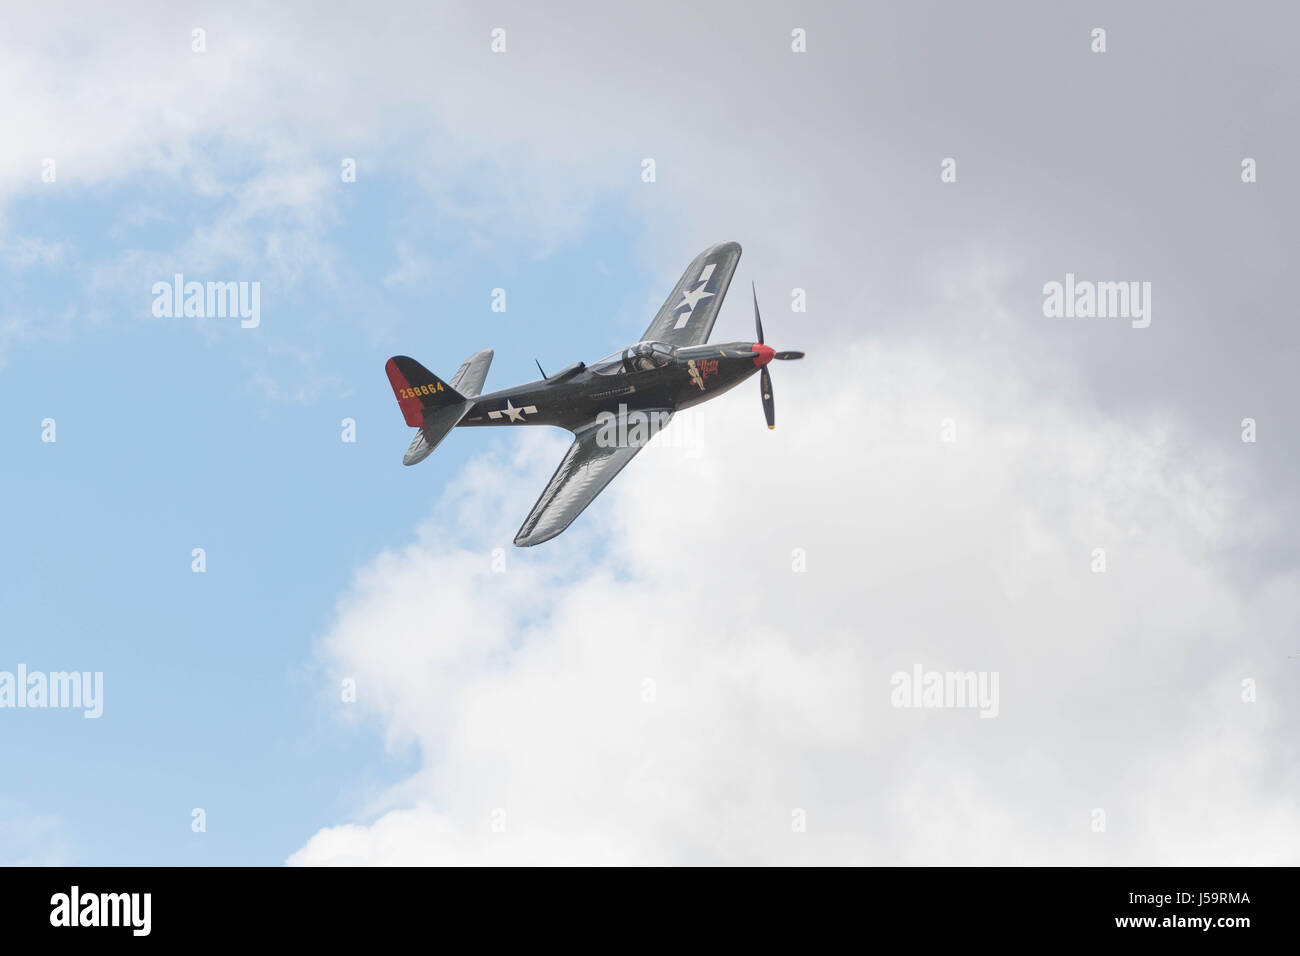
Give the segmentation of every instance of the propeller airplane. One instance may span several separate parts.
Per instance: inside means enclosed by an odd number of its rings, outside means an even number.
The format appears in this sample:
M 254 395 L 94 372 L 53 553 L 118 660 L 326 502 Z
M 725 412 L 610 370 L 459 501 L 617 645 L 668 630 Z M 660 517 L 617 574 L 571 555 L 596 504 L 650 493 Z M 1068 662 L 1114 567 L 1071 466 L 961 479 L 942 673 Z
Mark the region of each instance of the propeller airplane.
M 407 356 L 395 356 L 386 362 L 386 371 L 407 424 L 418 430 L 402 461 L 409 466 L 424 460 L 454 427 L 548 424 L 574 432 L 573 443 L 515 537 L 515 546 L 528 547 L 547 541 L 564 531 L 645 444 L 625 438 L 636 429 L 619 429 L 620 440 L 612 441 L 604 424 L 612 415 L 637 416 L 661 429 L 676 412 L 720 395 L 758 371 L 763 409 L 769 429 L 776 423 L 769 362 L 802 359 L 802 351 L 776 351 L 765 344 L 755 288 L 753 292 L 756 342 L 707 343 L 742 252 L 738 243 L 726 242 L 708 248 L 691 263 L 639 342 L 588 366 L 580 361 L 540 380 L 481 395 L 493 352 L 488 348 L 471 355 L 447 383 Z

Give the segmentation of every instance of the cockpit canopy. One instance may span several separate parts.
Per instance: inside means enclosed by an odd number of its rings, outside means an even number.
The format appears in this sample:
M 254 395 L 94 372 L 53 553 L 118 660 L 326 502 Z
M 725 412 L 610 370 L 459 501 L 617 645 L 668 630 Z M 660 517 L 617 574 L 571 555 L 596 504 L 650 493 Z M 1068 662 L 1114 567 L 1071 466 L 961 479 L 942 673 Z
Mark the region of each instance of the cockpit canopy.
M 673 360 L 675 348 L 660 342 L 643 341 L 606 357 L 591 365 L 590 370 L 596 374 L 609 375 L 648 371 L 667 365 Z

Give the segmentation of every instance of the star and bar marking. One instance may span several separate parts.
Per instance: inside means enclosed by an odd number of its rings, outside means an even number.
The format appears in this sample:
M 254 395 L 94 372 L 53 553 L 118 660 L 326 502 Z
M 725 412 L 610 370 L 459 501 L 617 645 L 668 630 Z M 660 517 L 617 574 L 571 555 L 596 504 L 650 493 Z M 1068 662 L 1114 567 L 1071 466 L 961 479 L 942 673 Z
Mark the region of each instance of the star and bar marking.
M 696 306 L 701 299 L 714 296 L 714 293 L 705 291 L 709 280 L 715 268 L 715 263 L 708 263 L 701 272 L 694 290 L 683 293 L 683 302 L 678 304 L 676 308 L 687 307 L 687 311 L 680 316 L 674 325 L 674 329 L 680 329 L 685 327 L 691 317 Z
M 493 420 L 501 419 L 504 415 L 510 422 L 517 422 L 523 420 L 526 414 L 537 414 L 537 408 L 534 404 L 520 407 L 514 407 L 510 400 L 507 400 L 507 404 L 505 408 L 500 410 L 493 410 L 488 412 L 488 417 Z

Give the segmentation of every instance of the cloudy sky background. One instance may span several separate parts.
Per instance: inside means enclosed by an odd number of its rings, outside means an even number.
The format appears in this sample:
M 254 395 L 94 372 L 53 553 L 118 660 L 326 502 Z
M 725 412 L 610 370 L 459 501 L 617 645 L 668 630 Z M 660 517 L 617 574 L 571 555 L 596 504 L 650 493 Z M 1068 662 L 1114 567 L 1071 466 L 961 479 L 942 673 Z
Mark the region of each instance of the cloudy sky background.
M 630 10 L 502 4 L 291 8 L 140 5 L 130 18 L 86 7 L 2 14 L 0 204 L 0 425 L 5 439 L 0 668 L 104 670 L 105 714 L 0 711 L 0 826 L 5 862 L 1294 863 L 1300 855 L 1296 744 L 1297 611 L 1294 294 L 1286 278 L 1297 248 L 1295 11 L 1282 4 L 1196 10 L 1177 3 L 1058 9 L 1035 4 L 697 4 Z M 403 352 L 448 375 L 475 348 L 496 348 L 491 388 L 634 342 L 690 258 L 724 238 L 746 249 L 715 339 L 752 335 L 745 285 L 757 282 L 770 344 L 810 354 L 773 370 L 779 428 L 766 431 L 755 384 L 681 416 L 561 539 L 523 552 L 508 543 L 566 446 L 562 432 L 458 433 L 416 469 L 399 465 L 409 437 L 381 368 Z M 262 325 L 151 317 L 151 285 L 178 271 L 193 279 L 261 281 Z M 1152 282 L 1152 323 L 1043 317 L 1042 286 L 1065 276 Z M 914 667 L 1000 674 L 1000 714 L 891 708 L 890 675 Z M 202 546 L 209 572 L 190 573 L 190 548 Z M 358 182 L 340 182 L 341 158 L 357 159 Z M 1242 158 L 1258 160 L 1259 182 L 1241 183 Z M 58 443 L 39 441 L 44 417 L 57 419 Z M 342 418 L 357 420 L 357 444 L 340 442 Z M 508 312 L 489 311 L 494 287 L 507 289 Z M 957 183 L 939 181 L 944 157 L 957 159 Z M 1107 53 L 1091 52 L 1092 28 L 1107 29 Z M 208 832 L 190 831 L 192 808 L 207 810 Z M 507 53 L 489 52 L 494 27 L 506 29 Z M 807 312 L 791 311 L 791 289 L 807 289 Z M 790 51 L 793 28 L 807 30 L 807 53 Z M 1240 441 L 1244 417 L 1258 422 L 1258 442 Z

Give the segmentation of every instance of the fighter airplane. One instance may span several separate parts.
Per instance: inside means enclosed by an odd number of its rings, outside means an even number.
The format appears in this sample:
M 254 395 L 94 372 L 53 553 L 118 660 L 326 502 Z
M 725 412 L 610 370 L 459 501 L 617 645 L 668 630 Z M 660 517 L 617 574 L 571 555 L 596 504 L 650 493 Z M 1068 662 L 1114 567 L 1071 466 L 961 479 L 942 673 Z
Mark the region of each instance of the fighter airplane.
M 494 353 L 490 348 L 476 352 L 447 383 L 411 358 L 397 355 L 386 362 L 386 372 L 407 425 L 419 429 L 402 460 L 405 466 L 424 460 L 454 427 L 475 426 L 550 425 L 573 431 L 575 439 L 514 539 L 515 546 L 528 547 L 547 541 L 564 531 L 635 455 L 645 441 L 626 439 L 628 435 L 647 435 L 647 429 L 620 427 L 616 433 L 606 426 L 614 415 L 651 423 L 650 433 L 659 431 L 675 412 L 716 397 L 758 371 L 764 412 L 769 429 L 774 427 L 774 405 L 768 362 L 803 358 L 802 351 L 775 351 L 765 344 L 755 289 L 753 297 L 757 341 L 706 345 L 742 252 L 739 243 L 723 242 L 704 251 L 689 266 L 639 342 L 588 366 L 580 361 L 540 380 L 485 394 L 480 394 Z

